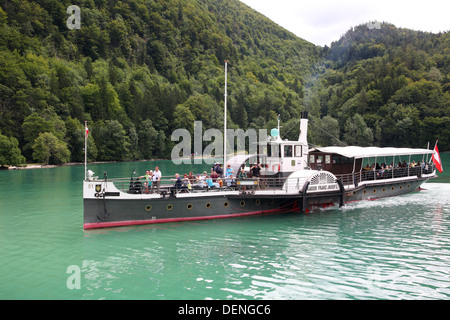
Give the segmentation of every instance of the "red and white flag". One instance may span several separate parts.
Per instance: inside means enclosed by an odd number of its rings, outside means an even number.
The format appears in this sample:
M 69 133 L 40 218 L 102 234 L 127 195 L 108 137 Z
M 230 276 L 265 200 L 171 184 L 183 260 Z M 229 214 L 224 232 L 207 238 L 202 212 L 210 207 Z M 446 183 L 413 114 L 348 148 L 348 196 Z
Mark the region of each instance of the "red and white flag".
M 86 137 L 88 137 L 89 130 L 87 126 L 85 127 Z
M 439 172 L 441 172 L 443 171 L 442 164 L 440 156 L 437 145 L 437 141 L 432 155 L 432 160 L 436 167 Z

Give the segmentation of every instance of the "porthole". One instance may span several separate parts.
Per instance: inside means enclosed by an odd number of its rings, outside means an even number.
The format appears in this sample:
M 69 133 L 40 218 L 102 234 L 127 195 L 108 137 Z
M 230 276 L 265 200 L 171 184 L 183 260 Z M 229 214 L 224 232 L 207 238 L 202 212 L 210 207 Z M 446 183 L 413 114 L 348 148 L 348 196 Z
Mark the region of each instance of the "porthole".
M 190 202 L 187 206 L 188 211 L 189 210 L 192 210 L 193 206 Z
M 147 205 L 146 204 L 145 209 L 147 212 L 150 211 L 151 211 L 152 207 L 151 205 Z
M 261 202 L 260 203 L 260 199 L 256 199 L 255 202 L 256 205 L 259 206 Z
M 168 204 L 166 208 L 167 208 L 168 211 L 171 211 L 173 209 L 173 205 L 172 204 Z
M 392 186 L 392 191 L 396 189 L 394 188 L 396 187 Z
M 207 204 L 205 205 L 207 209 L 211 208 L 211 203 L 207 202 L 209 203 L 205 203 Z
M 224 206 L 226 209 L 229 205 L 229 203 L 227 202 L 226 203 L 225 201 Z
M 366 194 L 367 192 L 367 190 L 364 190 L 363 193 Z
M 387 190 L 384 188 L 381 190 L 384 192 Z
M 240 206 L 243 207 L 245 206 L 245 201 L 243 200 L 240 201 Z
M 409 185 L 408 183 L 407 188 L 410 188 L 410 184 Z
M 399 186 L 400 189 L 402 189 L 402 186 Z
M 373 193 L 376 193 L 378 191 L 375 189 L 374 188 Z

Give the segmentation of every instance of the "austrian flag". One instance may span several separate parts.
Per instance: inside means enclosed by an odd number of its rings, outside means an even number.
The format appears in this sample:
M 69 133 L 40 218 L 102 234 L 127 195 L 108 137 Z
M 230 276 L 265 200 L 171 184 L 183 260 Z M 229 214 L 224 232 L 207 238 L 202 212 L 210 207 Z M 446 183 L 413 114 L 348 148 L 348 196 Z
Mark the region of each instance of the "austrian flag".
M 88 137 L 89 130 L 87 126 L 85 128 L 86 133 L 86 137 Z
M 442 173 L 443 170 L 442 165 L 441 159 L 439 153 L 437 145 L 437 143 L 436 143 L 432 156 L 432 160 L 436 167 L 438 171 Z

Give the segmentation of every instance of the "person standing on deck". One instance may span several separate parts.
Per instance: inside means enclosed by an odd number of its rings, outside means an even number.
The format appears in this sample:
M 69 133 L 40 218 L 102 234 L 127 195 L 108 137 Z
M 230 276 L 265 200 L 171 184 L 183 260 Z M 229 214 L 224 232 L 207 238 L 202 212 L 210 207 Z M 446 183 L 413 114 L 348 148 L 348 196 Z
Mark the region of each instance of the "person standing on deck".
M 234 171 L 228 163 L 226 171 L 226 178 L 229 178 L 234 172 Z
M 160 185 L 161 175 L 162 177 L 161 170 L 160 172 L 158 165 L 157 167 L 156 165 L 155 170 L 153 173 L 153 182 L 151 188 L 151 192 L 152 194 L 155 186 L 156 186 L 157 193 L 161 192 L 160 191 Z
M 145 176 L 140 176 L 139 179 L 145 178 L 145 180 L 146 180 L 144 185 L 145 187 L 145 192 L 148 193 L 149 191 L 149 187 L 151 187 L 152 183 L 152 173 L 154 173 L 150 170 L 149 172 L 147 169 Z

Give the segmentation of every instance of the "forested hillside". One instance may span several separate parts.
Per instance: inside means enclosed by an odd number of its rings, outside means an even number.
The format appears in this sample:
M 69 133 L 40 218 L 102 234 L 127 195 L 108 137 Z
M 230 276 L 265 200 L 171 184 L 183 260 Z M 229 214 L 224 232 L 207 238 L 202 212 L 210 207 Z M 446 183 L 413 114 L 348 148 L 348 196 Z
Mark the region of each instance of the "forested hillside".
M 386 23 L 376 30 L 361 26 L 354 28 L 329 48 L 318 47 L 295 36 L 236 0 L 128 0 L 124 1 L 98 0 L 63 1 L 51 0 L 0 0 L 0 165 L 28 162 L 59 163 L 84 161 L 84 120 L 89 121 L 88 157 L 90 161 L 129 160 L 169 157 L 174 142 L 169 141 L 172 131 L 178 128 L 193 130 L 193 120 L 203 121 L 203 128 L 223 128 L 224 60 L 228 60 L 228 127 L 233 128 L 273 128 L 276 124 L 276 115 L 280 114 L 287 137 L 296 136 L 300 111 L 310 110 L 311 120 L 310 142 L 317 144 L 337 144 L 333 136 L 348 144 L 366 144 L 422 147 L 439 137 L 441 150 L 450 150 L 450 133 L 448 127 L 450 114 L 449 95 L 450 42 L 448 33 L 437 35 L 400 29 Z M 81 8 L 81 29 L 69 29 L 67 7 L 74 4 Z
M 205 128 L 223 128 L 224 72 L 224 60 L 229 60 L 229 125 L 245 129 L 264 126 L 280 112 L 284 121 L 298 117 L 302 107 L 303 80 L 310 67 L 317 62 L 321 49 L 296 37 L 238 1 L 202 0 L 129 0 L 125 1 L 83 0 L 75 2 L 81 8 L 81 28 L 69 30 L 66 25 L 68 16 L 66 9 L 73 1 L 42 0 L 38 1 L 16 0 L 1 0 L 0 23 L 0 116 L 1 134 L 20 146 L 23 155 L 30 161 L 57 163 L 83 160 L 84 120 L 88 121 L 90 132 L 89 160 L 120 160 L 168 157 L 171 149 L 170 133 L 178 127 L 192 129 L 194 120 L 202 120 Z
M 325 117 L 317 125 L 325 128 L 335 128 L 333 135 L 340 137 L 346 144 L 409 147 L 426 147 L 429 141 L 432 147 L 438 137 L 441 150 L 450 150 L 450 33 L 436 34 L 400 29 L 388 23 L 382 23 L 375 29 L 372 24 L 361 25 L 350 30 L 338 41 L 323 49 L 326 60 L 322 64 L 319 78 L 314 85 L 316 101 L 311 107 L 317 117 Z M 330 137 L 323 134 L 317 137 L 316 143 L 326 144 Z

